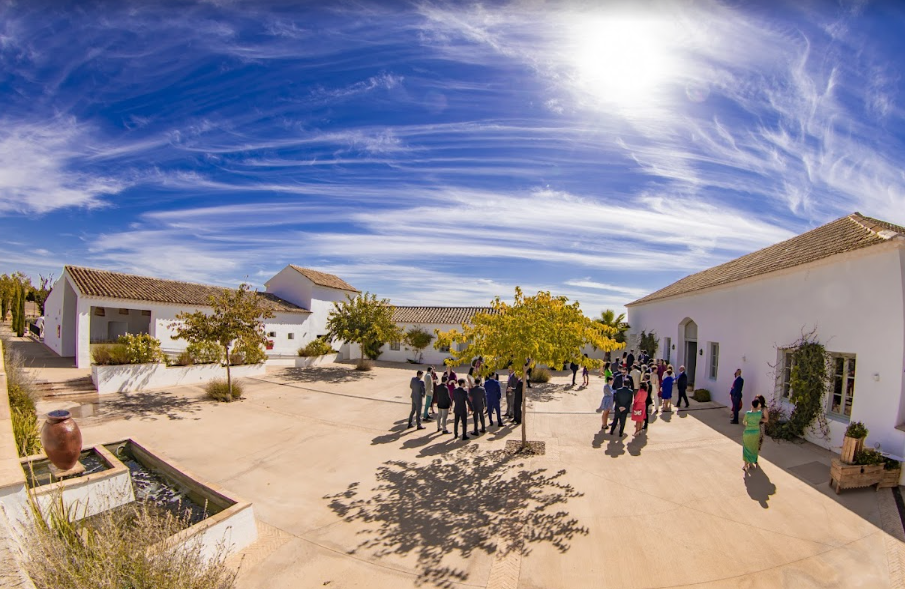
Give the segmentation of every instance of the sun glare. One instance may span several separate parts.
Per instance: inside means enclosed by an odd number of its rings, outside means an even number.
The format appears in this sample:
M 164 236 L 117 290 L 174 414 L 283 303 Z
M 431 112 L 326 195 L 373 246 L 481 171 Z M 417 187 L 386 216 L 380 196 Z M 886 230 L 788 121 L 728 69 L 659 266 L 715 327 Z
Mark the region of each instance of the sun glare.
M 574 26 L 574 63 L 578 83 L 587 91 L 600 100 L 622 106 L 633 106 L 653 98 L 653 94 L 662 88 L 674 72 L 667 42 L 669 31 L 665 23 L 651 18 L 616 14 L 586 19 Z

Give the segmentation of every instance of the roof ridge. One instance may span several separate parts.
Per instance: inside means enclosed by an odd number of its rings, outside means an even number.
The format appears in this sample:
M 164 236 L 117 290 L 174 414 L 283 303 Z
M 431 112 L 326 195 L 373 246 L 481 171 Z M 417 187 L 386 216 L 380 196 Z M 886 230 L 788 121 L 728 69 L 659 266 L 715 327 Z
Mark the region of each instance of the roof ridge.
M 881 221 L 877 219 L 866 216 L 857 211 L 846 217 L 863 228 L 873 233 L 883 239 L 888 240 L 900 235 L 905 237 L 905 227 L 901 227 L 891 223 Z

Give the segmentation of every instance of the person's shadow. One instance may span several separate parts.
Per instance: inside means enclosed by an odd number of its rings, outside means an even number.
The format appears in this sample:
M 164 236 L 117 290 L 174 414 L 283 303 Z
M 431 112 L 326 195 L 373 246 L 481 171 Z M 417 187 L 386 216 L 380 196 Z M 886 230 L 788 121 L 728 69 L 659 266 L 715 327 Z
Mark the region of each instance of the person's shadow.
M 625 444 L 623 439 L 619 437 L 612 437 L 609 441 L 606 449 L 605 454 L 613 458 L 616 458 L 624 454 L 625 454 Z M 615 436 L 618 434 L 613 434 Z
M 767 509 L 770 496 L 776 493 L 776 487 L 763 470 L 761 466 L 755 468 L 751 467 L 745 477 L 745 482 L 747 491 L 751 499 L 759 502 L 762 508 Z
M 600 448 L 604 440 L 606 439 L 608 430 L 600 429 L 595 435 L 592 441 L 592 448 Z
M 639 456 L 643 447 L 647 444 L 647 431 L 642 429 L 642 432 L 636 436 L 635 435 L 626 446 L 628 453 L 633 456 Z

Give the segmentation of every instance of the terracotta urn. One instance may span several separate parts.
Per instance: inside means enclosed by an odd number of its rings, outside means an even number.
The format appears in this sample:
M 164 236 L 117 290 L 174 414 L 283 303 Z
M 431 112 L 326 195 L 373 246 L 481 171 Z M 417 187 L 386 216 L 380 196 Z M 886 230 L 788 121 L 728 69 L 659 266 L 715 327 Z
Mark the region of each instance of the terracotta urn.
M 82 447 L 82 436 L 79 428 L 67 410 L 57 410 L 48 413 L 41 432 L 41 442 L 48 458 L 52 464 L 62 471 L 66 471 L 73 468 L 77 463 Z

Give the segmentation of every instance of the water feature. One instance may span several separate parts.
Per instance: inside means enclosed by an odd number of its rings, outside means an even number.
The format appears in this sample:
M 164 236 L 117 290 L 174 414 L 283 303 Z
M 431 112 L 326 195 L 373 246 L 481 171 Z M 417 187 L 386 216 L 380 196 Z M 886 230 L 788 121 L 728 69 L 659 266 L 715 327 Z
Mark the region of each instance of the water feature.
M 136 500 L 148 502 L 167 511 L 191 525 L 195 524 L 222 510 L 202 499 L 196 500 L 191 492 L 156 469 L 149 467 L 136 459 L 128 442 L 109 445 L 105 447 L 111 452 L 129 469 Z
M 46 485 L 52 482 L 52 476 L 50 470 L 50 462 L 46 459 L 40 459 L 38 460 L 30 461 L 24 469 L 28 486 L 30 488 L 34 488 L 42 485 Z M 67 478 L 70 479 L 82 477 L 110 469 L 113 466 L 109 464 L 99 454 L 92 449 L 81 451 L 79 458 L 79 462 L 85 467 L 85 471 Z

